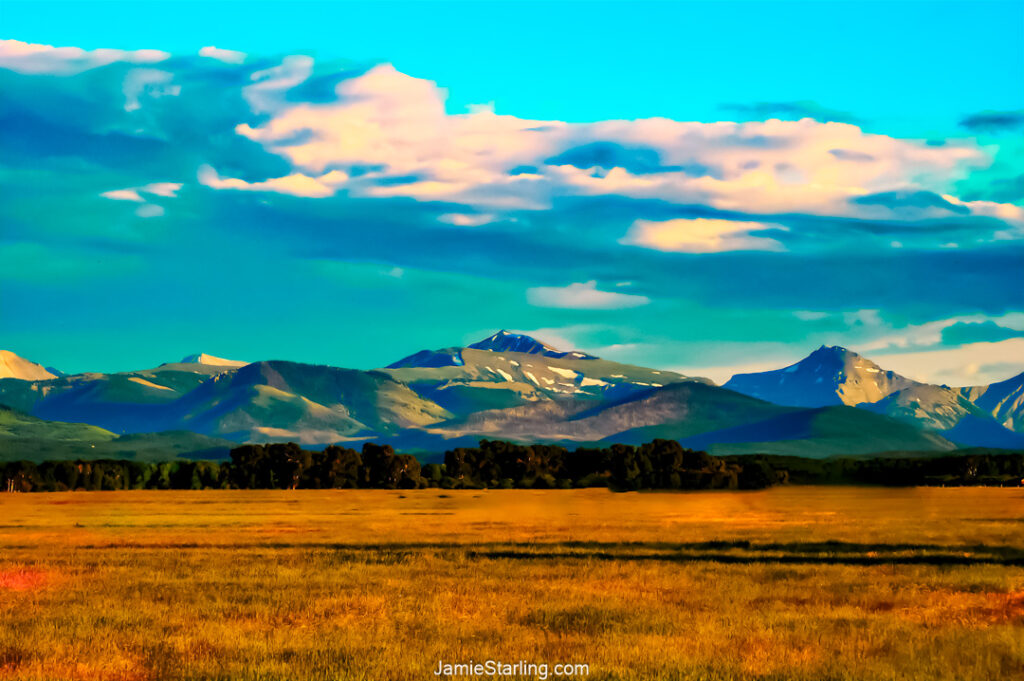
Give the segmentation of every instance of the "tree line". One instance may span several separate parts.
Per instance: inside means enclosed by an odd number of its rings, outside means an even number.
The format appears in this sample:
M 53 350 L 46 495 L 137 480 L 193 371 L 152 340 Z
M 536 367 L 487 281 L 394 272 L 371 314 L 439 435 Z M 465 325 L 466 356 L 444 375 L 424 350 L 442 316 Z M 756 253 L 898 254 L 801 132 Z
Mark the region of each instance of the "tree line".
M 740 456 L 718 457 L 681 447 L 678 442 L 659 439 L 640 446 L 620 445 L 570 450 L 555 445 L 523 445 L 506 442 L 482 440 L 478 447 L 453 449 L 445 453 L 443 463 L 422 463 L 412 455 L 396 453 L 389 445 L 364 444 L 361 450 L 332 445 L 320 451 L 304 449 L 296 444 L 249 444 L 231 449 L 230 462 L 180 461 L 152 463 L 124 460 L 87 460 L 35 463 L 24 461 L 0 463 L 0 479 L 6 491 L 124 490 L 135 489 L 411 489 L 432 487 L 448 489 L 516 488 L 543 489 L 606 487 L 619 491 L 643 490 L 760 489 L 779 483 L 811 484 L 930 485 L 1020 485 L 1024 479 L 1024 453 L 995 450 L 968 450 L 936 457 L 896 453 L 874 457 L 843 457 L 820 460 L 781 456 Z
M 478 447 L 454 449 L 445 453 L 443 463 L 421 464 L 415 456 L 395 452 L 391 446 L 367 443 L 359 450 L 333 445 L 320 451 L 304 449 L 295 443 L 242 445 L 231 450 L 229 462 L 179 461 L 152 463 L 122 460 L 62 461 L 38 464 L 22 461 L 0 464 L 0 476 L 9 491 L 115 490 L 142 489 L 300 489 L 349 488 L 412 489 L 431 487 L 450 489 L 514 488 L 547 489 L 589 487 L 608 487 L 618 490 L 663 489 L 757 489 L 777 483 L 781 477 L 764 462 L 731 463 L 703 452 L 683 448 L 676 441 L 658 440 L 640 446 L 616 445 L 606 448 L 580 448 L 573 451 L 554 445 L 521 445 L 507 442 L 482 440 Z

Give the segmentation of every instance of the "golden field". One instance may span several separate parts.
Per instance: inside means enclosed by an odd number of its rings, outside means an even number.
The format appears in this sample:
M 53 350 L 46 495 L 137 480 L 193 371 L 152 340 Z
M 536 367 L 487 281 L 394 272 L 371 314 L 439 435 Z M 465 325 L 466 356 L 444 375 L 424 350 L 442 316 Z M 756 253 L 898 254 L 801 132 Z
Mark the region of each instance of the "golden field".
M 141 491 L 0 495 L 0 679 L 385 679 L 431 679 L 439 661 L 578 662 L 589 664 L 589 679 L 1024 680 L 1024 491 L 1015 488 L 887 489 L 793 487 L 754 492 L 612 493 L 605 490 L 539 491 Z

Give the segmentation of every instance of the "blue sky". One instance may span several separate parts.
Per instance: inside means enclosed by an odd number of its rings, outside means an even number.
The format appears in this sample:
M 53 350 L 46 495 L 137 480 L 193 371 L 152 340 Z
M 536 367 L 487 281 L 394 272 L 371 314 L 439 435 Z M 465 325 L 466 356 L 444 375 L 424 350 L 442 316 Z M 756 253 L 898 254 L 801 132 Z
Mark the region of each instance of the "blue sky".
M 920 378 L 963 384 L 999 379 L 1024 368 L 1024 162 L 1024 10 L 1020 3 L 765 3 L 389 3 L 7 2 L 0 8 L 0 119 L 0 222 L 0 338 L 5 349 L 66 371 L 147 367 L 197 351 L 244 359 L 281 358 L 369 369 L 420 349 L 465 343 L 504 327 L 623 361 L 728 376 L 731 371 L 794 361 L 821 343 L 841 343 Z

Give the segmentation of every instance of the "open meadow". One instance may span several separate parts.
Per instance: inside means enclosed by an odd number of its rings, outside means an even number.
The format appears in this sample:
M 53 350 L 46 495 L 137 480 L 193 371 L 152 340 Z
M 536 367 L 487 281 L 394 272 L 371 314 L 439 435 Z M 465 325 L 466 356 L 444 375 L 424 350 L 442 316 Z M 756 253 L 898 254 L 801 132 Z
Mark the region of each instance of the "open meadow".
M 755 492 L 615 493 L 597 489 L 554 491 L 142 491 L 0 495 L 0 679 L 430 679 L 440 660 L 589 664 L 589 679 L 908 679 L 961 681 L 1024 678 L 1024 489 L 901 489 L 791 486 Z

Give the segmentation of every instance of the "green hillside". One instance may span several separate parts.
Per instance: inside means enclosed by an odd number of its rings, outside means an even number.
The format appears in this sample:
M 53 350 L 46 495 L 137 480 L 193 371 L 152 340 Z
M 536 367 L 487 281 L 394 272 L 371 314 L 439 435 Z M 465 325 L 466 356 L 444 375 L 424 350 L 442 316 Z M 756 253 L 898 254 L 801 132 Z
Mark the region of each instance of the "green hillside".
M 0 461 L 28 460 L 32 461 L 84 459 L 124 459 L 144 461 L 159 461 L 177 459 L 219 459 L 228 457 L 229 449 L 234 443 L 185 431 L 158 432 L 118 436 L 104 429 L 85 424 L 48 421 L 31 416 L 0 405 Z

